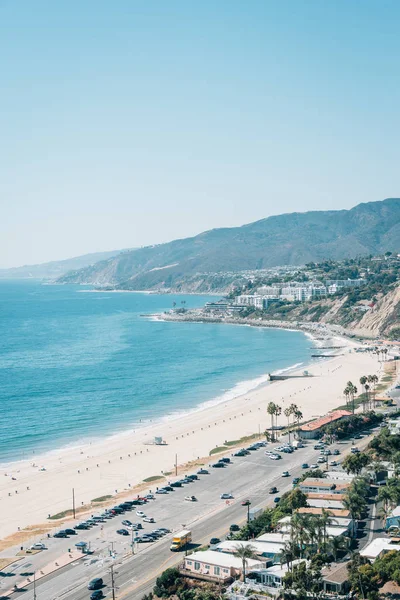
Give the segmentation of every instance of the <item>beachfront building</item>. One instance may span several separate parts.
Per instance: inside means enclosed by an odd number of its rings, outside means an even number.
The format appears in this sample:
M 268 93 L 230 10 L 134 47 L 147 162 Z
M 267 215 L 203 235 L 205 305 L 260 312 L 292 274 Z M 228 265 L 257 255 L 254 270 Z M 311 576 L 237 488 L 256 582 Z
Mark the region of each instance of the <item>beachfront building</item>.
M 323 589 L 326 594 L 334 596 L 334 597 L 347 595 L 350 592 L 349 575 L 347 567 L 348 563 L 332 563 L 328 566 L 324 567 L 321 571 L 323 585 Z
M 346 410 L 335 410 L 328 414 L 315 420 L 305 424 L 300 427 L 298 431 L 300 437 L 307 439 L 313 439 L 318 437 L 321 435 L 323 428 L 333 422 L 348 418 L 353 414 Z
M 345 494 L 350 487 L 351 481 L 346 481 L 336 480 L 321 478 L 315 478 L 308 477 L 304 481 L 300 482 L 299 487 L 302 492 L 306 494 L 312 493 L 321 494 L 325 494 L 327 493 L 333 495 L 340 494 Z
M 280 563 L 282 556 L 282 552 L 284 548 L 284 543 L 277 543 L 257 540 L 246 541 L 238 540 L 228 540 L 220 543 L 213 549 L 217 552 L 223 552 L 233 554 L 237 549 L 238 544 L 245 546 L 250 545 L 258 556 L 265 561 L 267 566 Z
M 330 525 L 333 527 L 347 528 L 348 533 L 346 535 L 350 537 L 354 537 L 356 533 L 357 527 L 356 522 L 351 518 L 350 511 L 343 509 L 334 509 L 330 508 L 326 509 L 315 507 L 305 507 L 297 510 L 296 513 L 302 515 L 308 515 L 323 516 L 324 511 L 328 514 L 331 519 Z
M 292 569 L 292 567 L 304 562 L 308 565 L 310 561 L 306 561 L 303 559 L 297 559 L 292 561 L 291 565 L 289 566 L 286 564 L 277 564 L 265 569 L 259 571 L 255 573 L 255 581 L 266 587 L 282 589 L 283 585 L 283 580 L 288 571 Z
M 244 309 L 242 306 L 237 306 L 228 301 L 222 300 L 215 302 L 207 302 L 204 307 L 205 312 L 220 314 L 225 313 L 237 313 Z
M 388 552 L 393 551 L 400 551 L 400 545 L 392 539 L 388 538 L 375 538 L 360 551 L 360 555 L 364 557 L 373 562 L 378 558 Z
M 324 494 L 307 494 L 307 503 L 308 507 L 310 507 L 338 510 L 344 510 L 344 505 L 339 496 L 329 494 L 327 499 Z
M 333 294 L 344 288 L 355 288 L 360 286 L 366 283 L 366 279 L 349 279 L 345 280 L 326 280 L 325 285 L 329 295 Z
M 229 553 L 219 552 L 212 550 L 208 550 L 203 552 L 195 552 L 185 557 L 183 566 L 181 569 L 181 573 L 197 578 L 210 581 L 226 582 L 233 578 L 239 577 L 242 573 L 242 560 Z M 247 559 L 247 565 L 246 572 L 251 572 L 257 570 L 264 569 L 266 565 L 266 560 L 261 560 Z
M 342 519 L 342 521 L 339 525 L 333 522 L 326 527 L 326 532 L 327 536 L 331 538 L 335 538 L 341 536 L 345 536 L 352 537 L 354 533 L 354 525 L 351 519 Z M 283 518 L 278 521 L 278 525 L 280 530 L 283 534 L 290 534 L 291 532 L 292 526 L 291 522 L 292 516 L 290 515 Z

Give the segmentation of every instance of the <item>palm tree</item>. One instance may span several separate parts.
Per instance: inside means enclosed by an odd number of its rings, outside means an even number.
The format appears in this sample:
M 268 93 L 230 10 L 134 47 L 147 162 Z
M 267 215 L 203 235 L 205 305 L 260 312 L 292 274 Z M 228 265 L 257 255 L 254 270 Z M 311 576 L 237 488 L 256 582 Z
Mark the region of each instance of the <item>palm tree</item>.
M 284 415 L 287 417 L 288 421 L 288 427 L 289 443 L 290 445 L 290 418 L 292 414 L 292 410 L 291 407 L 286 407 L 284 411 Z
M 356 392 L 357 394 L 357 389 L 351 381 L 350 380 L 347 384 L 347 386 L 352 405 L 352 411 L 354 415 L 354 399 Z
M 371 407 L 370 404 L 370 398 L 369 393 L 370 387 L 368 383 L 366 383 L 364 387 L 366 396 L 367 404 L 370 410 Z
M 380 487 L 378 493 L 377 500 L 382 503 L 381 515 L 385 526 L 387 518 L 391 511 L 393 502 L 393 494 L 388 485 L 384 487 Z
M 368 378 L 369 383 L 372 384 L 373 388 L 373 405 L 375 408 L 375 401 L 376 385 L 379 380 L 377 375 L 375 374 L 371 375 L 369 375 Z
M 350 391 L 348 386 L 346 386 L 346 387 L 343 391 L 343 393 L 346 399 L 346 406 L 348 406 L 349 402 L 350 395 Z
M 274 402 L 269 402 L 267 408 L 267 412 L 271 417 L 271 428 L 272 442 L 274 439 L 274 422 L 275 408 L 276 406 Z
M 281 550 L 280 559 L 281 564 L 286 563 L 288 571 L 291 570 L 293 561 L 298 554 L 298 546 L 291 540 L 287 540 Z
M 275 422 L 277 428 L 278 418 L 282 412 L 282 407 L 277 404 L 275 404 L 275 413 L 274 411 L 275 417 Z M 277 438 L 278 436 L 278 431 L 277 433 Z
M 362 387 L 364 387 L 364 391 L 365 390 L 365 386 L 367 382 L 367 378 L 365 375 L 359 378 L 361 379 L 359 380 Z M 365 412 L 365 407 L 366 401 L 365 403 L 366 397 L 366 391 L 362 401 L 363 408 L 363 412 Z
M 330 538 L 328 544 L 328 551 L 332 553 L 335 563 L 337 560 L 338 552 L 343 551 L 347 552 L 349 548 L 349 539 L 346 537 L 341 535 L 341 536 Z
M 250 544 L 245 545 L 243 544 L 237 544 L 235 547 L 234 556 L 241 559 L 242 563 L 243 579 L 243 583 L 246 583 L 246 575 L 247 561 L 250 559 L 257 559 L 260 557 L 256 554 L 255 547 Z

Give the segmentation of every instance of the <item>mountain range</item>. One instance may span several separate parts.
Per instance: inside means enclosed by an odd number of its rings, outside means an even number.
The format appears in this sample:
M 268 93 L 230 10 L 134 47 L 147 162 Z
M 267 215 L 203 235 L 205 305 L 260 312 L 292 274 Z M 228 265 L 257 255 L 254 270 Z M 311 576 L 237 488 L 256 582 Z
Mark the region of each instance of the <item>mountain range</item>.
M 29 279 L 27 278 L 38 279 L 53 280 L 72 270 L 78 270 L 93 265 L 98 262 L 112 258 L 121 252 L 121 250 L 109 251 L 88 254 L 68 259 L 57 261 L 53 261 L 40 264 L 28 265 L 12 268 L 0 269 L 0 279 Z
M 87 267 L 67 273 L 57 280 L 63 283 L 87 283 L 100 286 L 112 286 L 118 289 L 167 291 L 174 289 L 185 291 L 184 282 L 205 274 L 249 270 L 263 269 L 281 265 L 301 265 L 308 262 L 329 259 L 339 260 L 345 258 L 400 250 L 400 198 L 391 198 L 382 201 L 363 203 L 349 210 L 300 212 L 269 217 L 240 227 L 214 229 L 189 238 L 180 239 L 167 243 L 125 251 Z

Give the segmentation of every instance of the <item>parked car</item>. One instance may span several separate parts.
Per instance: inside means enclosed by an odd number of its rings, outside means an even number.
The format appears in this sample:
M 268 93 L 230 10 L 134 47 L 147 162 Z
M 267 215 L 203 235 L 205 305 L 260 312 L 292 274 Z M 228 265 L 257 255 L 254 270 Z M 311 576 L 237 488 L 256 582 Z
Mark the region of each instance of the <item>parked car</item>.
M 235 532 L 240 530 L 240 527 L 236 524 L 231 524 L 230 526 L 230 530 L 231 532 Z
M 274 499 L 274 503 L 279 503 L 279 502 L 281 498 L 279 497 L 275 497 Z
M 192 495 L 193 496 L 187 496 L 185 497 L 185 501 L 188 501 L 193 502 L 197 501 L 197 498 L 196 497 Z
M 270 488 L 269 493 L 270 494 L 274 494 L 278 492 L 278 489 L 274 486 Z
M 128 530 L 124 529 L 118 529 L 116 532 L 117 534 L 125 536 L 128 536 L 129 534 Z
M 122 525 L 127 526 L 125 527 L 129 527 L 132 526 L 132 522 L 128 520 L 123 520 L 122 523 Z
M 231 462 L 230 458 L 226 457 L 220 458 L 218 462 L 223 462 L 227 464 L 230 464 Z
M 155 523 L 155 521 L 153 517 L 144 517 L 143 520 L 144 522 L 151 523 Z
M 80 523 L 75 526 L 74 529 L 79 530 L 85 530 L 89 529 L 89 525 L 85 523 Z
M 198 474 L 202 475 L 209 474 L 209 471 L 203 468 L 202 468 L 198 470 L 197 473 Z
M 30 549 L 33 550 L 44 550 L 46 547 L 44 543 L 38 542 L 30 546 Z
M 251 503 L 249 499 L 245 499 L 247 500 L 242 501 L 241 505 L 244 506 L 249 506 Z
M 340 455 L 340 451 L 337 449 L 336 448 L 333 452 L 333 454 L 337 456 L 338 455 Z
M 332 466 L 338 466 L 339 463 L 337 461 L 333 460 L 332 460 L 330 464 Z
M 233 495 L 229 493 L 223 493 L 222 495 L 221 493 L 220 499 L 225 499 L 223 500 L 229 499 L 233 499 Z
M 165 488 L 161 488 L 156 491 L 156 494 L 163 495 L 168 494 L 168 492 Z
M 289 471 L 284 471 L 281 476 L 284 477 L 289 477 L 290 475 Z
M 136 510 L 136 515 L 143 518 L 144 517 L 146 517 L 145 513 L 143 511 L 139 510 L 137 512 Z
M 298 477 L 293 478 L 293 482 L 292 480 L 293 485 L 297 485 L 300 481 L 300 478 Z
M 193 475 L 188 475 L 187 478 L 194 480 L 194 481 L 199 479 L 197 474 L 191 474 Z
M 147 500 L 151 500 L 155 499 L 155 496 L 152 494 L 147 494 L 146 497 Z
M 318 469 L 318 464 L 311 464 L 310 467 L 310 469 Z
M 67 536 L 67 532 L 66 534 L 65 530 L 61 530 L 53 535 L 54 538 L 66 538 Z
M 103 591 L 101 590 L 95 590 L 90 596 L 90 600 L 100 600 L 104 598 Z
M 308 469 L 309 467 L 310 466 L 306 463 L 304 463 L 300 466 L 304 469 Z
M 66 532 L 67 536 L 74 535 L 76 535 L 76 531 L 75 530 L 71 528 L 67 528 L 66 530 L 65 528 L 65 534 Z
M 235 453 L 234 452 L 234 457 L 242 457 L 246 456 L 246 453 L 243 451 L 240 450 Z
M 212 467 L 215 468 L 223 468 L 225 467 L 225 463 L 223 462 L 219 462 L 212 464 Z
M 182 487 L 182 485 L 181 481 L 178 481 L 170 483 L 170 487 L 174 488 L 177 487 Z

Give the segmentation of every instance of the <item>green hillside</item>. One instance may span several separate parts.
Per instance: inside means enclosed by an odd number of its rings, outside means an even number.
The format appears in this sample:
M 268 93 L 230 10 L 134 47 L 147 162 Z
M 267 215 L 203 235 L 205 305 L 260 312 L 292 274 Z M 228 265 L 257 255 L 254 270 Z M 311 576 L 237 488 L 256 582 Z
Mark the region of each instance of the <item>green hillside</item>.
M 349 210 L 296 213 L 270 217 L 241 227 L 214 229 L 193 237 L 125 252 L 89 267 L 68 273 L 58 281 L 68 283 L 91 283 L 97 285 L 111 285 L 126 289 L 173 289 L 176 283 L 199 273 L 210 273 L 268 268 L 279 265 L 299 265 L 313 261 L 318 262 L 328 258 L 337 260 L 393 250 L 400 251 L 400 199 L 394 198 L 378 202 L 361 204 Z

